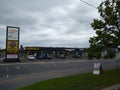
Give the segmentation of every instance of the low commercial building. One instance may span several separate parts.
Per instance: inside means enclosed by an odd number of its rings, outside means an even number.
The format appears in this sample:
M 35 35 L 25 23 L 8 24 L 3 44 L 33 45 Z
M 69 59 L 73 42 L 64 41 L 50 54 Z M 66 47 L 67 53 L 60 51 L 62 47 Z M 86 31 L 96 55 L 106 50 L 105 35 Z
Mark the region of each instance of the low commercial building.
M 27 56 L 29 55 L 33 55 L 37 58 L 35 59 L 43 59 L 58 58 L 87 58 L 87 48 L 73 48 L 59 47 L 25 47 L 23 51 L 24 51 L 24 52 Z

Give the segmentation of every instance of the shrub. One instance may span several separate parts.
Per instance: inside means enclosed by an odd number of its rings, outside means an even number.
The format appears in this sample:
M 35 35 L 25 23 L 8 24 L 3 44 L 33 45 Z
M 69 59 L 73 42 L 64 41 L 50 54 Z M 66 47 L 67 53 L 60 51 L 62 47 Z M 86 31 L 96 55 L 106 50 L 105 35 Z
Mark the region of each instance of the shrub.
M 108 55 L 110 59 L 114 58 L 115 57 L 115 53 L 111 52 L 109 52 Z
M 91 60 L 93 59 L 93 54 L 94 53 L 90 52 L 88 54 L 88 59 Z
M 105 56 L 104 54 L 104 59 L 109 59 L 107 58 L 109 57 L 107 53 Z
M 99 53 L 97 53 L 96 56 L 97 59 L 100 59 L 101 58 L 101 54 Z

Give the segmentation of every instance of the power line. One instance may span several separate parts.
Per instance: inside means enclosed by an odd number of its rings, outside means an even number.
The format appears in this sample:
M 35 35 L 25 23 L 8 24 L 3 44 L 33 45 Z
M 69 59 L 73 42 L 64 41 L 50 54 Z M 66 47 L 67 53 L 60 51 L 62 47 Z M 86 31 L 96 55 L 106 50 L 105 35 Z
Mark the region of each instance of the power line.
M 82 0 L 79 0 L 82 2 L 98 10 L 98 8 L 91 4 Z M 102 19 L 101 15 L 100 18 L 101 19 Z
M 91 4 L 82 0 L 79 0 L 82 2 L 96 9 L 98 9 L 98 8 Z

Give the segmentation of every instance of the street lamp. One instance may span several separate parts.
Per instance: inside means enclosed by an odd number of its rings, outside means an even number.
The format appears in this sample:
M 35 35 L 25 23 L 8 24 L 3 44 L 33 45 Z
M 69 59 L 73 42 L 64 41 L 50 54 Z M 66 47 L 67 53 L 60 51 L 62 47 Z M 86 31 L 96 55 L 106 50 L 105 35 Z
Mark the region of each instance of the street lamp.
M 118 47 L 118 51 L 120 52 L 120 44 Z
M 117 62 L 120 58 L 120 45 L 119 45 L 116 50 L 116 60 Z
M 120 45 L 119 45 L 116 50 L 116 83 L 119 83 L 117 81 L 119 76 L 118 73 L 119 73 L 118 68 L 119 68 L 118 63 L 118 62 L 120 59 Z M 116 87 L 116 90 L 118 90 L 118 87 Z

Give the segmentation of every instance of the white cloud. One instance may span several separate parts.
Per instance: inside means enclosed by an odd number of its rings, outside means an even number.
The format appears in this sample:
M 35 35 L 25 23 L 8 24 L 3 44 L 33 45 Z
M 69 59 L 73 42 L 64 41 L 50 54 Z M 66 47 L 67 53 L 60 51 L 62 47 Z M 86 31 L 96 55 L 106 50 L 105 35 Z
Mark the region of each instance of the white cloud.
M 60 46 L 65 47 L 63 46 L 74 47 L 88 47 L 89 45 L 88 41 L 91 36 L 95 35 L 95 34 L 90 25 L 90 24 L 94 18 L 99 18 L 99 16 L 96 9 L 87 5 L 79 0 L 32 0 L 0 0 L 0 26 L 0 38 L 5 44 L 6 30 L 6 26 L 9 25 L 16 26 L 20 27 L 21 31 L 20 36 L 20 44 L 22 44 L 25 46 L 50 46 Z M 94 6 L 98 6 L 101 1 L 101 0 L 95 1 L 97 0 L 85 0 L 85 1 L 94 5 Z

